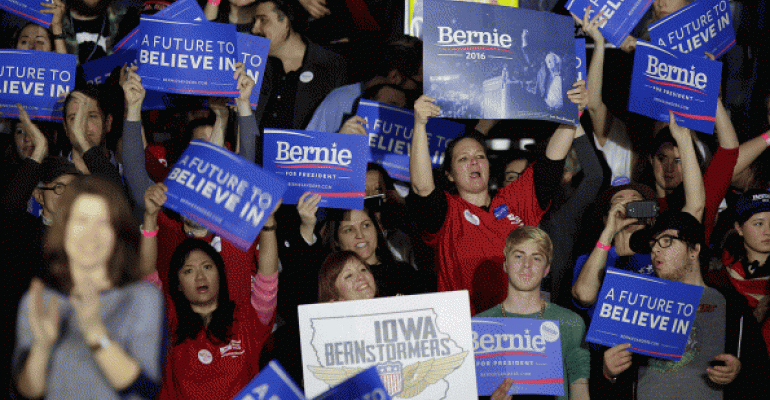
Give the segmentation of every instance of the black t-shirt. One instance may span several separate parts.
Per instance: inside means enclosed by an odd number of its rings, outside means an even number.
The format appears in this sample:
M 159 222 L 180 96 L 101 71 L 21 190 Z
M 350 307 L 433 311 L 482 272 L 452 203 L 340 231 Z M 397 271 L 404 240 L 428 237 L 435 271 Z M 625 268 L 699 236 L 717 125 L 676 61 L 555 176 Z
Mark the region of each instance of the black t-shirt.
M 78 50 L 79 60 L 81 64 L 89 60 L 93 60 L 107 55 L 107 38 L 109 35 L 109 23 L 106 16 L 102 16 L 92 20 L 72 20 L 74 30 L 76 33 L 76 38 L 78 42 Z

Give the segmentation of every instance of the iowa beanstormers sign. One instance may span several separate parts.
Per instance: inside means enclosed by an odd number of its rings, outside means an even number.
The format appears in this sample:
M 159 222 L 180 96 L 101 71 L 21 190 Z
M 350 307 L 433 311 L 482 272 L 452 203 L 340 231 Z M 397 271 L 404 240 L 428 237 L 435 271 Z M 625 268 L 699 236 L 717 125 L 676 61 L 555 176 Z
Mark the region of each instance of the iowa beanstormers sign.
M 375 366 L 390 396 L 397 399 L 468 399 L 477 397 L 474 366 L 468 293 L 463 291 L 412 296 L 402 296 L 369 300 L 300 306 L 299 312 L 306 395 L 314 397 L 363 370 Z

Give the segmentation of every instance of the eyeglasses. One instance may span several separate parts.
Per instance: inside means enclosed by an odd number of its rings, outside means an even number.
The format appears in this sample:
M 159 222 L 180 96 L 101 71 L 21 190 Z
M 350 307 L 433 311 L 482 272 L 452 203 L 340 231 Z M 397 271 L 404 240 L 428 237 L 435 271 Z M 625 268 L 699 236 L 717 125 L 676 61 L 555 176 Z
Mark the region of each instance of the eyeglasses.
M 678 237 L 669 235 L 663 235 L 656 239 L 652 239 L 649 241 L 650 249 L 653 249 L 657 243 L 661 248 L 667 248 L 672 245 L 674 240 L 683 240 Z
M 50 190 L 54 191 L 55 194 L 60 195 L 64 192 L 67 186 L 66 184 L 56 182 L 53 186 L 49 187 L 39 187 L 39 189 L 44 190 Z

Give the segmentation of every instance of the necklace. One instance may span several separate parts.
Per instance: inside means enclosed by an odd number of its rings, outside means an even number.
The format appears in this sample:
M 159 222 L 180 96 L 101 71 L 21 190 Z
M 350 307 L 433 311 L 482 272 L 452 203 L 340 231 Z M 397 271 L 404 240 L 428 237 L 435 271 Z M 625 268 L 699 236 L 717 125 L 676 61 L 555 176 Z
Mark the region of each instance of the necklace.
M 546 309 L 547 305 L 547 302 L 543 301 L 542 304 L 541 309 L 539 310 L 537 319 L 543 319 L 544 313 Z M 500 305 L 503 317 L 508 317 L 508 314 L 505 309 L 502 302 L 501 304 L 500 304 Z

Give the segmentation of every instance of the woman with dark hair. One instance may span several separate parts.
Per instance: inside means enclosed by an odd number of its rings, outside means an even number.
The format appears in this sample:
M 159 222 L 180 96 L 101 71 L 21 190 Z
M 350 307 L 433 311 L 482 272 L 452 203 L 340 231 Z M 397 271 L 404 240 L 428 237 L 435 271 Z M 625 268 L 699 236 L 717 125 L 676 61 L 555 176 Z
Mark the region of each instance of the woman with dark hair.
M 163 303 L 161 293 L 153 286 L 139 281 L 138 258 L 139 230 L 130 212 L 130 207 L 120 188 L 106 180 L 92 176 L 73 181 L 61 197 L 60 210 L 47 233 L 44 250 L 53 278 L 52 289 L 35 279 L 21 303 L 13 368 L 19 393 L 27 398 L 44 397 L 51 399 L 95 398 L 154 398 L 160 384 L 163 349 Z
M 176 329 L 172 333 L 172 341 L 160 399 L 232 399 L 259 371 L 259 357 L 264 342 L 270 333 L 272 325 L 262 323 L 253 308 L 246 305 L 237 304 L 230 298 L 225 263 L 221 255 L 208 243 L 199 239 L 190 238 L 183 241 L 176 249 L 171 259 L 169 273 L 169 290 L 178 318 Z
M 443 291 L 466 289 L 470 292 L 472 313 L 476 310 L 486 310 L 501 302 L 507 294 L 506 278 L 502 267 L 504 260 L 500 251 L 508 234 L 515 228 L 526 225 L 537 225 L 550 204 L 563 174 L 565 158 L 577 133 L 581 136 L 585 131 L 570 125 L 560 125 L 549 141 L 544 158 L 526 169 L 516 181 L 498 191 L 493 199 L 489 190 L 490 167 L 483 136 L 471 135 L 455 139 L 447 145 L 442 169 L 446 177 L 454 186 L 453 193 L 445 193 L 436 187 L 429 152 L 426 126 L 429 119 L 440 115 L 441 111 L 433 98 L 422 95 L 415 103 L 415 125 L 410 156 L 410 171 L 412 191 L 406 201 L 414 220 L 426 234 L 425 242 L 437 249 L 438 290 Z M 583 83 L 576 83 L 567 96 L 575 103 L 587 103 Z
M 328 255 L 322 264 L 318 274 L 318 303 L 369 299 L 376 297 L 378 289 L 373 274 L 362 258 L 356 253 L 352 251 L 337 251 Z

